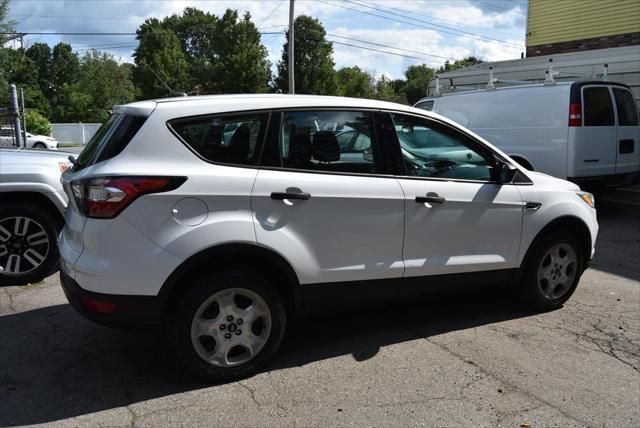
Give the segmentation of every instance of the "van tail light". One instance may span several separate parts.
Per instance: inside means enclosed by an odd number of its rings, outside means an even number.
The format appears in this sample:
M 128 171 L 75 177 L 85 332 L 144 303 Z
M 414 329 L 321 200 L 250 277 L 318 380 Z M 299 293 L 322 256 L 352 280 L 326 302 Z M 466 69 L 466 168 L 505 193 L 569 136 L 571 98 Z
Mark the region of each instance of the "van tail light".
M 87 217 L 105 219 L 114 218 L 130 204 L 139 197 L 146 194 L 165 192 L 176 189 L 186 181 L 186 177 L 148 177 L 131 176 L 127 177 L 100 177 L 70 182 L 76 206 L 81 214 Z
M 570 104 L 569 113 L 569 118 L 568 125 L 571 126 L 582 126 L 582 105 L 580 104 Z

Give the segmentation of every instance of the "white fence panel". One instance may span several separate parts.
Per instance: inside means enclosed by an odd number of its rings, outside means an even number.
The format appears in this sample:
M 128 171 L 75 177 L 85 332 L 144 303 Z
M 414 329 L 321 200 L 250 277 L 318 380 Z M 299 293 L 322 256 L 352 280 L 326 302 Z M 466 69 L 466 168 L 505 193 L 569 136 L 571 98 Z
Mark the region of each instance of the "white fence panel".
M 52 137 L 63 143 L 70 143 L 80 145 L 86 144 L 91 138 L 102 124 L 100 123 L 52 123 Z

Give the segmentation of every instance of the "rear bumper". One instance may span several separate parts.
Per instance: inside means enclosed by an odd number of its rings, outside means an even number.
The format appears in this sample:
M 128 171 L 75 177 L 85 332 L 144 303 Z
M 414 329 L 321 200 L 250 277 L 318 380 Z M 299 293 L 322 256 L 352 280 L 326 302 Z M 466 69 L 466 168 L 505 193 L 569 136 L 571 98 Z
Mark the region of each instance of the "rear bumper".
M 566 180 L 573 182 L 583 188 L 587 189 L 592 188 L 611 188 L 627 186 L 640 182 L 640 172 L 633 172 L 624 174 L 587 177 L 570 177 Z
M 64 293 L 72 307 L 86 318 L 99 324 L 111 326 L 126 326 L 149 327 L 159 326 L 162 322 L 163 302 L 161 298 L 156 296 L 114 295 L 91 292 L 83 289 L 61 268 L 60 273 L 60 280 Z

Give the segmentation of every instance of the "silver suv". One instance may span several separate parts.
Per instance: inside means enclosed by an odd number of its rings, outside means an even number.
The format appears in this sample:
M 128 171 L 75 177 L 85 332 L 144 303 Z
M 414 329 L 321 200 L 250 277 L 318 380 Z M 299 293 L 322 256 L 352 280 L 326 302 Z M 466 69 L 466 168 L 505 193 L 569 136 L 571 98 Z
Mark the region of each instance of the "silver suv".
M 71 200 L 59 246 L 62 262 L 61 281 L 72 306 L 89 318 L 107 324 L 164 325 L 181 363 L 206 378 L 223 379 L 245 376 L 259 369 L 277 351 L 291 313 L 340 304 L 408 295 L 442 284 L 517 283 L 527 303 L 539 309 L 557 308 L 570 297 L 591 257 L 598 229 L 592 196 L 568 182 L 525 170 L 485 140 L 445 118 L 412 107 L 370 100 L 329 97 L 270 95 L 245 95 L 166 99 L 119 106 L 80 155 L 75 166 L 63 174 L 64 187 Z
M 64 211 L 67 204 L 67 199 L 60 182 L 61 172 L 69 166 L 68 153 L 50 152 L 35 150 L 0 149 L 0 285 L 8 285 L 25 284 L 38 281 L 56 271 L 58 266 L 57 236 L 64 223 Z

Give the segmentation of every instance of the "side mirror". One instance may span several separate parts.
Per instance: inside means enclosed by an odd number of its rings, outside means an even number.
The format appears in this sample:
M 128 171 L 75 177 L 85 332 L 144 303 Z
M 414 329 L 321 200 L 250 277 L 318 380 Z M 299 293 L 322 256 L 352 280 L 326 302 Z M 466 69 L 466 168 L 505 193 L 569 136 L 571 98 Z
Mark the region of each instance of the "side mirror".
M 513 181 L 518 171 L 516 167 L 506 162 L 501 159 L 496 159 L 496 180 L 499 184 L 510 183 Z

